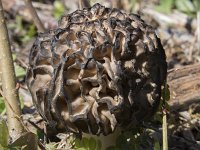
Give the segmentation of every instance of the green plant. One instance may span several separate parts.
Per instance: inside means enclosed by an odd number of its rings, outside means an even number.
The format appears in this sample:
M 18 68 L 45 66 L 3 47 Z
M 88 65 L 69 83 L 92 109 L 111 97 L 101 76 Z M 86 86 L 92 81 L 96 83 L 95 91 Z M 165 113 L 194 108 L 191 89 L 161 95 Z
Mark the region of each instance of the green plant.
M 25 76 L 26 72 L 25 72 L 24 68 L 23 68 L 20 66 L 16 64 L 14 64 L 16 76 L 18 80 L 19 79 Z
M 159 105 L 158 111 L 157 112 L 154 116 L 154 120 L 159 122 L 162 123 L 163 123 L 162 119 L 164 118 L 162 117 L 163 111 L 163 106 L 165 106 L 165 109 L 169 111 L 170 109 L 168 102 L 170 99 L 170 93 L 169 86 L 167 83 L 166 87 L 165 89 L 163 84 L 163 88 L 161 92 L 162 97 L 161 95 L 161 101 Z M 165 100 L 165 101 L 162 100 L 166 99 Z
M 74 150 L 101 150 L 101 144 L 100 140 L 95 140 L 95 139 L 91 137 L 92 138 L 87 138 L 86 137 L 82 138 L 80 141 L 80 139 L 76 139 L 75 141 L 75 145 Z
M 156 10 L 161 12 L 164 13 L 169 13 L 173 10 L 171 9 L 176 9 L 187 14 L 191 16 L 195 16 L 198 11 L 200 11 L 200 1 L 198 0 L 160 0 L 160 4 L 154 8 L 156 9 Z
M 58 144 L 59 143 L 53 142 L 51 142 L 45 145 L 45 149 L 50 150 L 56 150 L 56 148 Z
M 162 91 L 163 95 L 162 93 L 162 118 L 163 118 L 162 122 L 163 120 L 162 125 L 162 131 L 163 137 L 162 135 L 163 141 L 163 150 L 168 150 L 168 138 L 167 129 L 168 131 L 167 126 L 167 114 L 168 110 L 166 106 L 167 102 L 168 100 L 169 102 L 170 96 L 169 86 L 167 85 L 167 81 L 165 81 L 163 90 Z
M 154 146 L 153 145 L 154 142 L 150 136 L 150 131 L 143 128 L 138 128 L 133 130 L 124 132 L 120 134 L 116 140 L 116 144 L 113 146 L 108 147 L 106 150 L 132 150 L 147 149 Z
M 5 114 L 6 112 L 6 110 L 4 102 L 3 97 L 0 97 L 0 114 L 1 116 Z
M 133 12 L 135 6 L 138 1 L 139 0 L 129 0 L 130 7 L 129 5 L 130 12 Z
M 22 17 L 17 15 L 16 18 L 15 22 L 8 25 L 8 28 L 14 30 L 15 30 L 15 31 L 17 35 L 16 40 L 21 43 L 24 43 L 30 41 L 30 39 L 31 39 L 37 34 L 35 25 L 33 24 L 25 24 L 22 19 Z
M 54 2 L 54 9 L 53 14 L 56 19 L 60 19 L 60 18 L 63 14 L 65 10 L 65 8 L 62 2 L 61 2 L 57 0 Z
M 16 74 L 16 78 L 19 79 L 23 78 L 26 74 L 26 73 L 25 69 L 18 65 L 17 63 L 14 63 L 15 74 Z M 16 60 L 16 54 L 12 54 L 13 60 L 15 62 Z
M 9 134 L 8 136 L 8 130 L 5 120 L 0 120 L 0 149 L 4 150 L 8 148 L 7 145 L 8 147 L 8 138 Z
M 0 96 L 0 114 L 1 116 L 5 115 L 6 111 L 5 103 L 4 102 L 4 98 Z M 23 109 L 24 105 L 24 100 L 22 96 L 19 96 L 20 104 L 21 109 Z
M 154 150 L 161 150 L 161 147 L 159 141 L 155 141 L 154 146 Z
M 160 4 L 154 8 L 157 9 L 155 10 L 165 13 L 170 13 L 172 8 L 173 8 L 174 4 L 174 0 L 160 0 Z
M 176 0 L 175 3 L 176 8 L 181 11 L 190 15 L 192 15 L 196 14 L 197 11 L 200 11 L 200 1 L 198 0 Z

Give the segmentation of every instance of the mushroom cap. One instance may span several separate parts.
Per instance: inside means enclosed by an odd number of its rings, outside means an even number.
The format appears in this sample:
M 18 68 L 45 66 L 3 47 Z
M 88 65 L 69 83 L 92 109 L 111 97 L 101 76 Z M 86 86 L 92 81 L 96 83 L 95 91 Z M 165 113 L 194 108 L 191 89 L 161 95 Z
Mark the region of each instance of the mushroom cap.
M 59 22 L 58 28 L 39 34 L 31 50 L 29 58 L 29 66 L 26 79 L 28 87 L 31 93 L 36 108 L 44 120 L 51 126 L 55 127 L 58 133 L 65 130 L 77 133 L 83 132 L 97 135 L 102 134 L 107 135 L 113 132 L 117 126 L 125 128 L 131 125 L 137 125 L 143 121 L 148 120 L 154 113 L 158 107 L 161 95 L 161 86 L 166 78 L 167 68 L 165 53 L 161 43 L 151 26 L 147 25 L 137 14 L 128 14 L 116 9 L 105 8 L 99 4 L 95 4 L 90 8 L 85 8 L 63 16 Z

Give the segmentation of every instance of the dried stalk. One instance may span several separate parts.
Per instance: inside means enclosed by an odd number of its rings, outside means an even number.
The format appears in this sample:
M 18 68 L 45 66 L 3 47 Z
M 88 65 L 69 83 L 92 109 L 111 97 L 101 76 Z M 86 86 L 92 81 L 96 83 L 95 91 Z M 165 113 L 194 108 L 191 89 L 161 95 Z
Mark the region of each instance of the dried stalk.
M 198 11 L 197 14 L 197 37 L 198 47 L 199 52 L 200 50 L 200 11 Z
M 162 120 L 163 118 L 162 127 L 162 131 L 163 145 L 163 150 L 168 150 L 168 141 L 167 126 L 167 117 L 166 102 L 166 95 L 167 85 L 167 81 L 165 81 L 164 89 L 163 104 L 163 116 Z
M 87 0 L 79 0 L 79 9 L 88 8 L 86 7 L 91 7 L 89 1 Z
M 168 150 L 168 141 L 167 128 L 167 114 L 165 113 L 163 113 L 163 122 L 162 127 L 163 131 L 162 129 L 163 139 L 163 150 Z
M 36 11 L 33 6 L 31 0 L 25 0 L 26 5 L 31 15 L 35 25 L 36 25 L 37 28 L 39 32 L 44 32 L 45 30 L 44 26 L 38 16 Z
M 6 100 L 5 101 L 5 107 L 6 105 L 8 124 L 9 134 L 12 140 L 14 140 L 18 138 L 24 131 L 23 125 L 21 124 L 20 120 L 15 116 L 21 116 L 21 113 L 19 100 L 18 93 L 16 88 L 16 84 L 15 77 L 14 68 L 11 51 L 10 46 L 7 29 L 4 16 L 3 13 L 3 9 L 1 0 L 0 1 L 0 36 L 1 34 L 0 43 L 0 66 L 2 74 L 1 73 L 2 84 L 3 94 Z

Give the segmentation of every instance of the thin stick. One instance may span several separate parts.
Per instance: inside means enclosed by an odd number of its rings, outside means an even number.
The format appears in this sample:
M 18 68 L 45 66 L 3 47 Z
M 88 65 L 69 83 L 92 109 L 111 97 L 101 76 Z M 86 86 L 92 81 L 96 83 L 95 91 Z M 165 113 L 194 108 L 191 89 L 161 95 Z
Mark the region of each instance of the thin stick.
M 5 19 L 3 13 L 3 8 L 1 0 L 0 1 L 0 49 L 0 66 L 2 74 L 1 73 L 2 85 L 3 93 L 2 93 L 6 100 L 3 102 L 5 102 L 8 124 L 9 134 L 13 141 L 14 140 L 16 139 L 24 133 L 24 129 L 23 126 L 19 120 L 16 116 L 21 116 L 20 104 L 18 94 L 16 87 L 16 83 L 15 76 L 14 68 L 11 51 L 10 45 L 7 28 L 6 26 Z
M 200 11 L 198 11 L 197 14 L 197 37 L 198 49 L 200 52 Z
M 79 9 L 81 9 L 91 7 L 89 1 L 87 0 L 79 0 Z
M 44 129 L 41 129 L 37 124 L 33 122 L 29 119 L 28 122 L 39 131 L 43 134 L 45 134 L 44 131 Z M 47 136 L 46 134 L 45 136 Z
M 36 26 L 39 32 L 44 32 L 45 30 L 44 26 L 41 21 L 40 18 L 39 18 L 37 13 L 35 9 L 32 4 L 31 0 L 25 0 L 26 6 L 27 6 L 30 13 L 34 22 L 34 23 Z
M 163 104 L 163 118 L 162 129 L 163 143 L 163 150 L 168 150 L 168 141 L 167 126 L 167 117 L 166 102 L 166 95 L 167 85 L 167 81 L 165 81 L 164 88 Z

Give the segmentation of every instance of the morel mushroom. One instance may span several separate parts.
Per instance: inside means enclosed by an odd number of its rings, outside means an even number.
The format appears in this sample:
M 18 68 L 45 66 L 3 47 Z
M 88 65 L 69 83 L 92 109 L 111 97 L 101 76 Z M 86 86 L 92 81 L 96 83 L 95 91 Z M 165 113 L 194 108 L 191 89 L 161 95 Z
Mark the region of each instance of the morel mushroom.
M 33 98 L 33 101 L 38 111 L 45 121 L 56 128 L 59 133 L 62 129 L 77 133 L 88 133 L 96 135 L 102 134 L 107 135 L 113 132 L 117 126 L 126 127 L 132 124 L 138 124 L 150 118 L 156 110 L 160 100 L 161 94 L 161 87 L 166 77 L 167 65 L 164 50 L 159 39 L 156 35 L 154 30 L 135 14 L 127 14 L 117 9 L 106 8 L 98 4 L 96 4 L 90 8 L 85 8 L 82 10 L 78 10 L 68 15 L 63 16 L 60 21 L 57 29 L 42 33 L 38 36 L 31 50 L 29 60 L 29 67 L 27 73 L 27 84 Z

